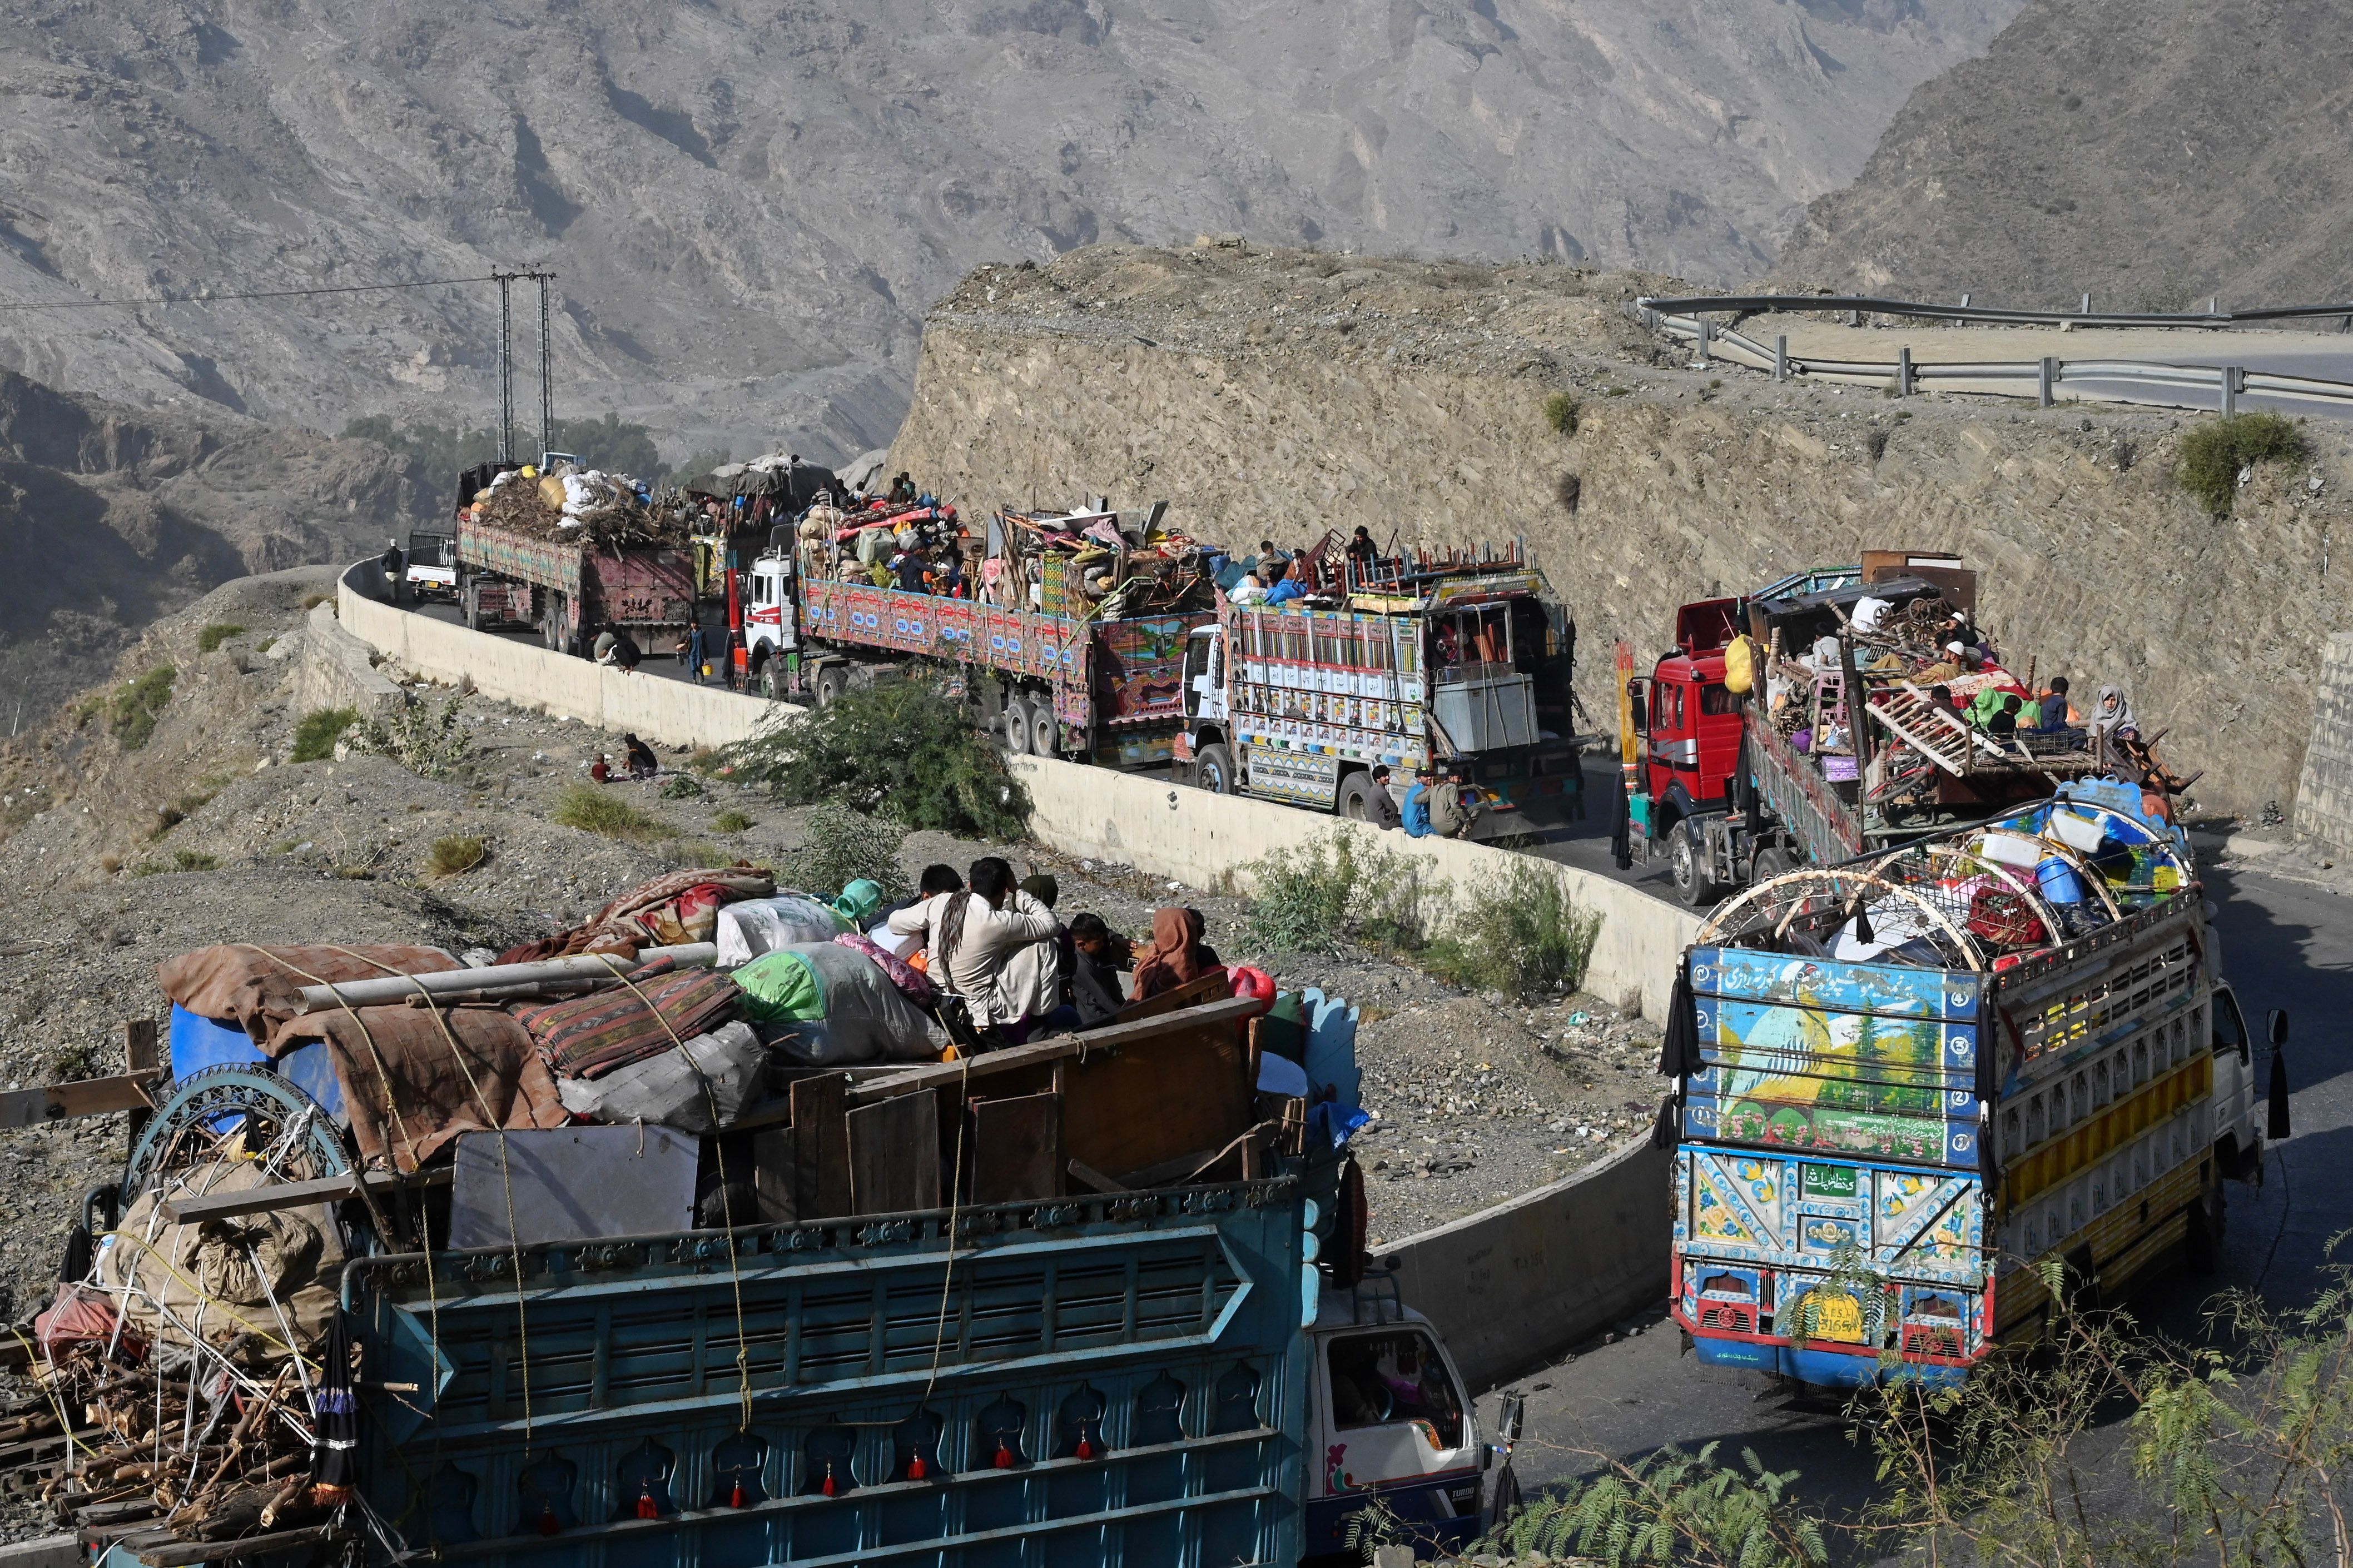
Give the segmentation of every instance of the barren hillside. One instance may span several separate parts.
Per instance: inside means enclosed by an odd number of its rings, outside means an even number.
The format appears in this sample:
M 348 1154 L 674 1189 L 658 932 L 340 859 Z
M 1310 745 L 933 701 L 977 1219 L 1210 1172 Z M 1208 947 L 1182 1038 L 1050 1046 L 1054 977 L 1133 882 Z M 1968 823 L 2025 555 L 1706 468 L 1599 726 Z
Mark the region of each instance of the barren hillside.
M 1175 520 L 1215 541 L 1310 542 L 1328 526 L 1440 544 L 1521 534 L 1578 616 L 1584 700 L 1603 716 L 1609 643 L 1630 638 L 1646 661 L 1667 643 L 1674 605 L 1877 545 L 1961 551 L 1987 573 L 1987 619 L 2013 655 L 2089 688 L 2120 681 L 2184 765 L 2210 770 L 2194 793 L 2207 808 L 2257 813 L 2267 800 L 2290 805 L 2309 724 L 2317 650 L 2349 585 L 2329 546 L 2353 477 L 2353 437 L 2328 427 L 2313 473 L 2263 469 L 2220 522 L 2185 497 L 2171 478 L 2183 416 L 2079 405 L 2042 413 L 2004 400 L 1926 396 L 1898 403 L 1861 389 L 1782 385 L 1738 370 L 1688 372 L 1625 319 L 1620 306 L 1659 279 L 1563 268 L 1371 261 L 1307 252 L 1098 247 L 1039 268 L 991 268 L 971 278 L 932 313 L 913 409 L 891 457 L 952 498 L 979 505 L 1108 491 L 1119 502 L 1170 498 Z M 1556 392 L 1575 400 L 1575 433 L 1553 430 L 1545 405 Z
M 2084 290 L 2113 309 L 2183 309 L 2215 295 L 2238 305 L 2335 302 L 2353 289 L 2345 246 L 2353 219 L 2344 167 L 2353 147 L 2352 9 L 2286 0 L 2032 0 L 1982 58 L 1959 64 L 1914 92 L 1855 183 L 1812 203 L 1777 268 L 1791 280 L 1910 295 L 2053 308 L 2073 305 Z
M 921 312 L 968 267 L 1114 238 L 1165 243 L 1207 230 L 1358 249 L 1635 262 L 1729 281 L 1760 269 L 1800 204 L 1850 179 L 1912 85 L 1982 49 L 2021 0 L 1293 0 L 808 1 L 639 7 L 607 0 L 388 0 L 360 7 L 297 0 L 14 0 L 0 8 L 0 63 L 12 89 L 0 126 L 0 299 L 52 307 L 92 299 L 480 277 L 494 263 L 542 262 L 560 273 L 554 333 L 560 413 L 615 411 L 651 425 L 674 451 L 725 442 L 744 455 L 784 437 L 843 457 L 885 439 L 905 406 Z M 496 291 L 474 284 L 413 291 L 162 307 L 0 311 L 0 363 L 72 392 L 220 408 L 336 431 L 358 413 L 485 420 L 495 406 Z M 535 300 L 524 300 L 523 352 L 535 353 Z

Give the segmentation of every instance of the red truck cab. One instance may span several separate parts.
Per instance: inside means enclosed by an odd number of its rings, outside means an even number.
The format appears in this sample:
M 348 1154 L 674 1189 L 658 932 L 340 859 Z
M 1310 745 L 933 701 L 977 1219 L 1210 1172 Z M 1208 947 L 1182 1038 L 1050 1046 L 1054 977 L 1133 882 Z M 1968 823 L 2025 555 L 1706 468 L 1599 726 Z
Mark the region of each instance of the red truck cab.
M 1642 741 L 1636 825 L 1652 843 L 1668 837 L 1683 819 L 1697 812 L 1725 808 L 1740 751 L 1742 719 L 1739 703 L 1725 686 L 1725 649 L 1736 634 L 1742 600 L 1726 597 L 1688 604 L 1676 612 L 1676 647 L 1660 658 L 1636 704 L 1636 728 Z

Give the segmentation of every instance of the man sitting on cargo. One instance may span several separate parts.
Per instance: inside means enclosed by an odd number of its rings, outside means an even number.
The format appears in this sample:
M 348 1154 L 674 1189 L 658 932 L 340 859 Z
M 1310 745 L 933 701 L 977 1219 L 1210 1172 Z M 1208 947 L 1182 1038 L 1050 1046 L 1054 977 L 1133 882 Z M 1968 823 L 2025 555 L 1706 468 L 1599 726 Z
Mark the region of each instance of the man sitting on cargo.
M 892 505 L 913 505 L 917 500 L 917 491 L 909 473 L 902 471 L 892 479 L 888 500 Z
M 1068 976 L 1071 1001 L 1081 1028 L 1091 1028 L 1109 1022 L 1127 1004 L 1120 974 L 1134 965 L 1133 946 L 1125 937 L 1112 931 L 1100 915 L 1083 911 L 1071 919 L 1067 932 L 1071 950 Z
M 897 935 L 922 934 L 931 959 L 926 969 L 933 982 L 963 1000 L 975 1028 L 1007 1044 L 1026 1043 L 1031 1023 L 1023 1007 L 1010 1003 L 1001 984 L 1008 958 L 1021 946 L 1052 938 L 1060 928 L 1049 910 L 1018 889 L 1010 865 L 1000 858 L 987 857 L 972 863 L 966 890 L 939 895 L 890 917 L 887 929 Z

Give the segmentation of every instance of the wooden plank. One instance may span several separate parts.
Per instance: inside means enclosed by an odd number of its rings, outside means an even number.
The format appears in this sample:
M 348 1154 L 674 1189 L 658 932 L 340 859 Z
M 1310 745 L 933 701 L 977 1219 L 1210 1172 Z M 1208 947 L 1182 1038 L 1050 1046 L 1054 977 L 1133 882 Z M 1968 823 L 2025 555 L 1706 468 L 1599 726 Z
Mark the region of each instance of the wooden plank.
M 353 1198 L 360 1194 L 359 1178 L 353 1173 L 301 1183 L 284 1183 L 218 1194 L 187 1194 L 168 1199 L 159 1205 L 164 1219 L 173 1224 L 190 1224 Z M 366 1179 L 370 1192 L 384 1192 L 401 1187 L 418 1189 L 449 1184 L 452 1172 L 446 1166 L 406 1178 L 387 1171 L 368 1172 Z
M 928 1210 L 940 1205 L 939 1101 L 934 1094 L 902 1096 L 849 1112 L 845 1116 L 852 1214 L 864 1215 Z
M 1017 1069 L 1073 1058 L 1083 1060 L 1126 1047 L 1180 1035 L 1199 1026 L 1214 1023 L 1229 1026 L 1260 1013 L 1262 1005 L 1251 997 L 1229 997 L 1182 1012 L 1114 1026 L 1081 1035 L 1060 1037 L 1038 1044 L 989 1052 L 962 1060 L 915 1068 L 871 1082 L 859 1084 L 849 1092 L 849 1103 L 856 1105 L 919 1091 L 955 1087 Z
M 971 1199 L 975 1204 L 1008 1203 L 1060 1196 L 1063 1163 L 1060 1096 L 1047 1093 L 974 1101 L 971 1108 L 974 1121 L 971 1163 Z
M 1066 1164 L 1070 1174 L 1082 1184 L 1099 1193 L 1109 1194 L 1125 1192 L 1129 1190 L 1119 1183 L 1077 1160 L 1069 1160 Z
M 44 1088 L 0 1093 L 0 1129 L 16 1129 L 69 1119 L 135 1110 L 155 1109 L 145 1089 L 158 1075 L 153 1071 L 52 1084 Z
M 330 1524 L 217 1542 L 178 1542 L 134 1549 L 141 1563 L 150 1568 L 183 1568 L 195 1564 L 276 1555 L 332 1539 L 336 1530 Z
M 795 1135 L 796 1218 L 802 1221 L 837 1217 L 852 1213 L 845 1107 L 846 1083 L 837 1075 L 797 1080 L 789 1089 Z
M 158 1024 L 153 1017 L 125 1020 L 125 1073 L 132 1075 L 160 1071 Z
M 792 1223 L 798 1218 L 798 1173 L 795 1150 L 796 1131 L 788 1127 L 758 1131 L 752 1138 L 754 1165 L 754 1184 L 762 1223 Z
M 1246 1051 L 1230 1019 L 1206 1016 L 1218 1009 L 1207 1008 L 1175 1016 L 1189 1020 L 1186 1027 L 1141 1047 L 1072 1062 L 1067 1074 L 1064 1108 L 1065 1155 L 1127 1181 L 1126 1173 L 1150 1168 L 1198 1151 L 1218 1150 L 1252 1124 Z
M 1114 1016 L 1117 1023 L 1124 1024 L 1157 1016 L 1211 1002 L 1230 995 L 1231 982 L 1229 975 L 1221 972 L 1214 972 L 1151 997 L 1129 1002 Z

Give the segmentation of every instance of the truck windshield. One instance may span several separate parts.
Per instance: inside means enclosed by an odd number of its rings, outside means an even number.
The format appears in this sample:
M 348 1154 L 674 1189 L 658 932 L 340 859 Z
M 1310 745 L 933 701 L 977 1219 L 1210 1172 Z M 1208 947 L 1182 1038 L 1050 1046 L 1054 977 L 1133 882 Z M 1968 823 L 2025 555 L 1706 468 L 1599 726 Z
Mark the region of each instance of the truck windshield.
M 1419 1330 L 1402 1329 L 1378 1333 L 1337 1338 L 1328 1344 L 1327 1362 L 1334 1422 L 1339 1430 L 1410 1421 L 1426 1421 L 1436 1430 L 1440 1448 L 1459 1447 L 1462 1434 L 1462 1409 L 1449 1372 L 1428 1334 Z

